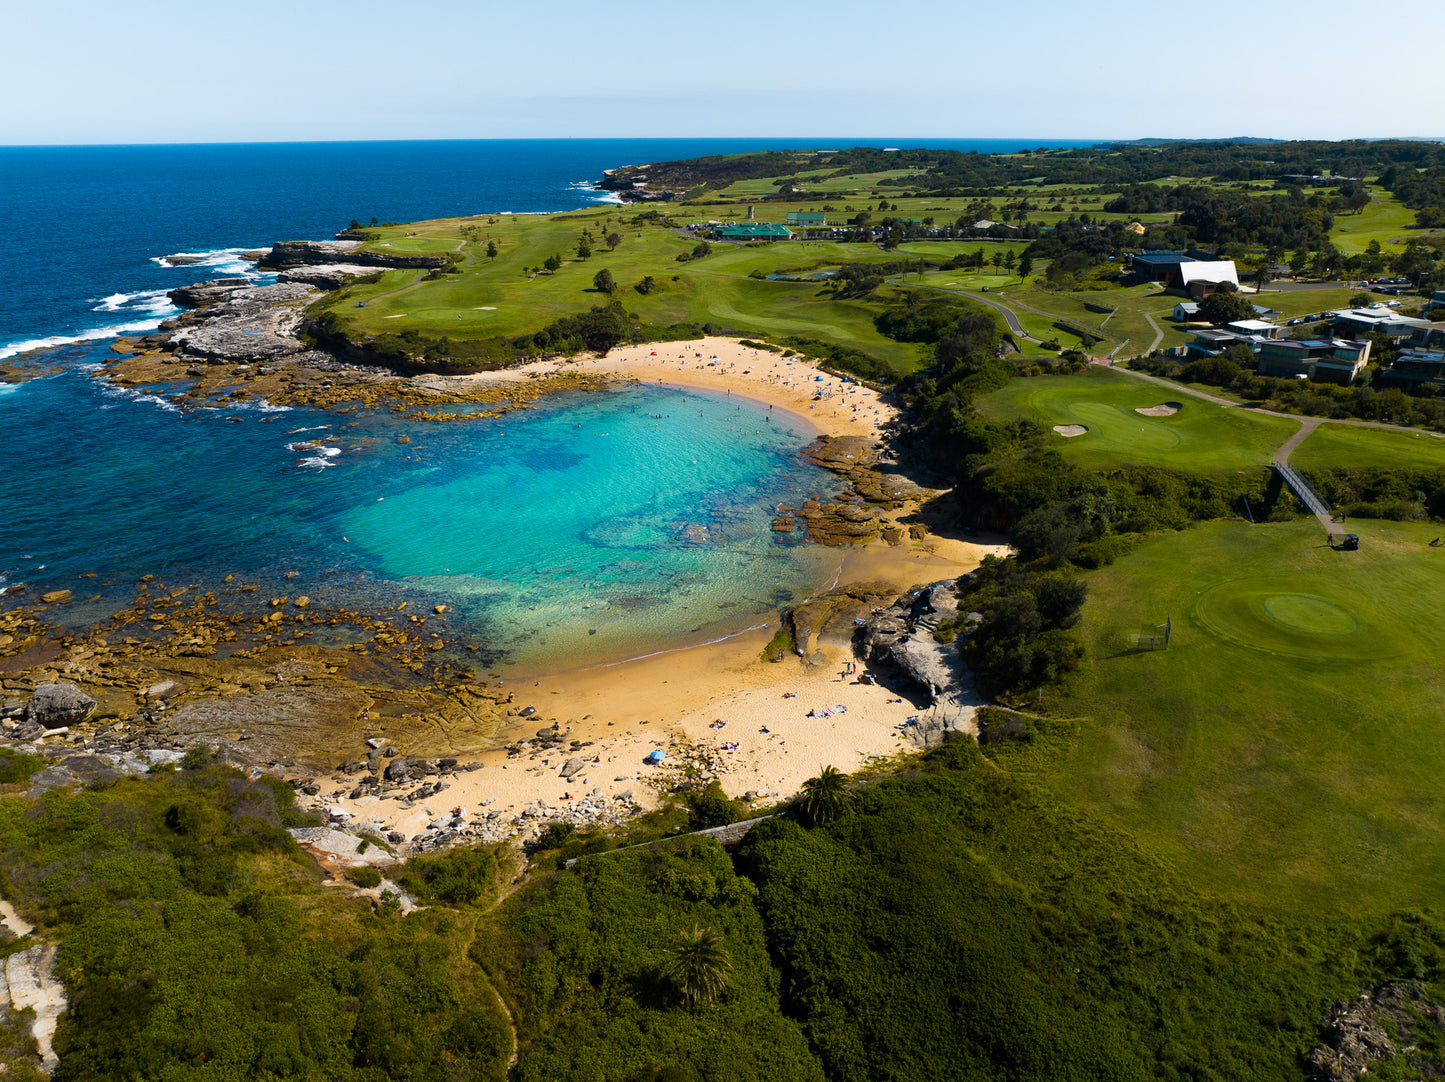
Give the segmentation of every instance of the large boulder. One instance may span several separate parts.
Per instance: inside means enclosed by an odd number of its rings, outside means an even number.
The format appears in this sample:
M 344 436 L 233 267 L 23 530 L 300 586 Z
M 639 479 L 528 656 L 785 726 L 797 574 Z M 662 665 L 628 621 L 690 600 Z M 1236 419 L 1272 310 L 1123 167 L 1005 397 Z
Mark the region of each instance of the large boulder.
M 410 765 L 407 759 L 403 757 L 395 759 L 386 765 L 384 776 L 387 781 L 400 781 L 408 777 Z
M 97 706 L 96 700 L 86 694 L 76 684 L 66 683 L 38 684 L 29 703 L 27 714 L 29 720 L 42 724 L 47 728 L 55 728 L 83 722 L 93 714 Z

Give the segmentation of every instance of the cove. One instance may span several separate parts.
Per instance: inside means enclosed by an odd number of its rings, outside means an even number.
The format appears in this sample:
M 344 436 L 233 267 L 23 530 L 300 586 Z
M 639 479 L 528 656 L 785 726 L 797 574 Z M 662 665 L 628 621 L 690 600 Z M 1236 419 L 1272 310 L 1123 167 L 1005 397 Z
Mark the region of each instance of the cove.
M 564 393 L 500 418 L 424 423 L 385 413 L 333 414 L 252 404 L 226 409 L 177 412 L 152 387 L 121 390 L 86 376 L 86 346 L 75 346 L 64 371 L 7 389 L 0 397 L 0 424 L 9 435 L 8 466 L 0 480 L 0 586 L 26 582 L 32 591 L 72 589 L 77 600 L 46 615 L 75 626 L 97 621 L 130 599 L 141 576 L 226 593 L 225 576 L 260 587 L 249 603 L 305 594 L 319 607 L 447 606 L 447 632 L 480 646 L 487 662 L 531 667 L 562 667 L 637 654 L 714 630 L 766 622 L 777 608 L 814 589 L 837 565 L 836 555 L 770 529 L 778 504 L 834 494 L 837 481 L 799 455 L 813 434 L 801 418 L 735 398 L 688 390 L 620 384 L 602 391 Z

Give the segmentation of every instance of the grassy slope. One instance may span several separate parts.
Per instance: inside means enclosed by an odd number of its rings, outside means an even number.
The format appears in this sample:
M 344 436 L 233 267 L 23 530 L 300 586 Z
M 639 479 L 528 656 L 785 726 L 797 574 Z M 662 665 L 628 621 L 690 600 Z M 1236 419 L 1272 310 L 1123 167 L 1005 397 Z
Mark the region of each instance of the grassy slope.
M 1068 798 L 1113 820 L 1207 885 L 1233 897 L 1318 911 L 1368 913 L 1431 902 L 1445 890 L 1445 866 L 1437 859 L 1445 833 L 1445 804 L 1436 781 L 1445 763 L 1439 720 L 1445 715 L 1445 689 L 1438 680 L 1434 645 L 1445 633 L 1445 616 L 1435 601 L 1445 583 L 1445 558 L 1426 544 L 1439 526 L 1370 522 L 1355 524 L 1364 542 L 1359 553 L 1332 552 L 1311 521 L 1257 526 L 1221 521 L 1153 541 L 1094 576 L 1081 634 L 1090 656 L 1060 708 L 1084 716 L 1078 747 L 1052 782 Z M 1131 652 L 1126 632 L 1161 622 L 1173 618 L 1174 640 L 1168 652 Z
M 1015 380 L 979 403 L 986 415 L 1002 418 L 1030 418 L 1046 425 L 1083 424 L 1090 429 L 1084 436 L 1058 439 L 1061 449 L 1070 459 L 1087 468 L 1098 469 L 1133 464 L 1152 464 L 1204 474 L 1266 467 L 1273 451 L 1297 429 L 1295 421 L 1217 406 L 1096 365 L 1080 375 Z M 1170 400 L 1180 402 L 1184 408 L 1170 417 L 1147 417 L 1134 412 Z
M 1382 188 L 1371 187 L 1375 200 L 1357 214 L 1349 213 L 1336 215 L 1330 234 L 1331 240 L 1344 254 L 1363 254 L 1371 240 L 1376 240 L 1388 252 L 1393 246 L 1395 255 L 1404 248 L 1404 240 L 1412 231 L 1423 237 L 1418 231 L 1413 230 L 1415 212 L 1405 207 L 1392 195 Z
M 1290 458 L 1290 464 L 1304 470 L 1374 466 L 1397 467 L 1445 467 L 1445 439 L 1419 433 L 1384 430 L 1324 423 L 1303 442 Z

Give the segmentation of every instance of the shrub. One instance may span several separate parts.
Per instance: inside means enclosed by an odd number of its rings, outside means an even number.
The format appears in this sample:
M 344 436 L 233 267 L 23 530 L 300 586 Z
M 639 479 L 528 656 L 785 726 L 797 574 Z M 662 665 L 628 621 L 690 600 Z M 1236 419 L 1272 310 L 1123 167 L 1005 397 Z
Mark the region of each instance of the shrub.
M 554 822 L 549 824 L 539 835 L 536 841 L 536 848 L 541 849 L 555 849 L 564 844 L 576 830 L 575 823 Z
M 739 820 L 743 813 L 743 807 L 740 802 L 728 798 L 717 781 L 713 780 L 707 787 L 700 792 L 694 794 L 690 802 L 689 826 L 694 830 L 700 830 L 727 825 Z
M 346 878 L 359 887 L 366 889 L 374 888 L 380 885 L 383 877 L 378 870 L 370 866 L 363 866 L 346 871 Z

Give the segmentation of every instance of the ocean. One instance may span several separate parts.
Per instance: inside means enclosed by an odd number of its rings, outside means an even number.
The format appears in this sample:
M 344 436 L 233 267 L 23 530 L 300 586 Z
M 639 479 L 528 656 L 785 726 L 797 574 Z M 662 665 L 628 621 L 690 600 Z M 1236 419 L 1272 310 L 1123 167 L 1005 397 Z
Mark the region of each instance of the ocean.
M 806 435 L 738 403 L 655 388 L 569 395 L 505 418 L 429 426 L 377 412 L 346 416 L 252 404 L 220 410 L 178 411 L 159 388 L 117 388 L 93 377 L 115 335 L 149 330 L 175 311 L 165 291 L 211 277 L 256 273 L 240 254 L 284 239 L 327 238 L 353 220 L 407 221 L 469 213 L 562 211 L 606 199 L 589 184 L 615 165 L 749 150 L 891 143 L 863 140 L 585 140 L 0 148 L 0 220 L 8 225 L 8 272 L 0 300 L 0 361 L 37 366 L 45 376 L 0 387 L 0 588 L 28 585 L 14 604 L 50 589 L 71 589 L 77 600 L 46 615 L 75 627 L 99 621 L 128 601 L 140 576 L 155 575 L 169 585 L 214 589 L 230 574 L 269 593 L 306 593 L 318 605 L 365 607 L 414 599 L 451 605 L 453 630 L 484 644 L 497 663 L 533 666 L 639 653 L 665 641 L 759 618 L 818 585 L 837 560 L 811 546 L 779 544 L 770 530 L 771 508 L 782 499 L 833 491 L 833 478 L 799 458 Z M 992 140 L 929 142 L 930 146 L 983 151 L 1069 144 Z

